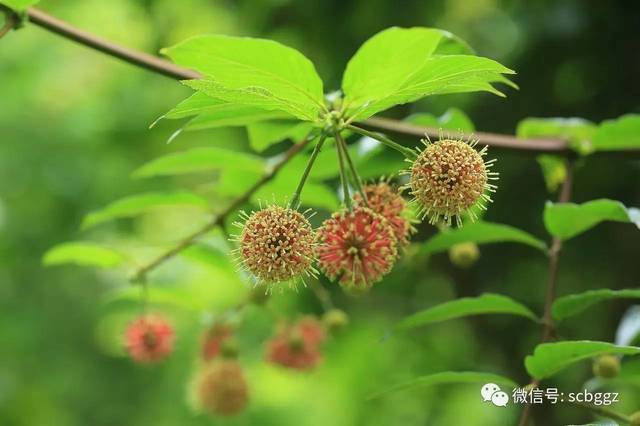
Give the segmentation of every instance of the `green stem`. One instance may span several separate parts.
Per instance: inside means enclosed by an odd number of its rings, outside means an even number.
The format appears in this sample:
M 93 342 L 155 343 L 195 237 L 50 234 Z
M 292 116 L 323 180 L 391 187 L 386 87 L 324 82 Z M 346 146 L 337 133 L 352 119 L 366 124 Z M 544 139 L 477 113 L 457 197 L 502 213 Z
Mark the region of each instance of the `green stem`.
M 355 184 L 356 188 L 360 194 L 366 207 L 369 207 L 368 200 L 366 194 L 363 189 L 362 179 L 358 173 L 354 163 L 351 158 L 349 154 L 345 140 L 339 132 L 336 132 L 335 137 L 337 142 L 340 146 L 342 150 L 344 158 L 345 158 L 352 175 L 354 184 Z
M 413 160 L 417 158 L 417 154 L 411 149 L 403 146 L 395 142 L 383 135 L 379 133 L 369 131 L 358 127 L 353 125 L 347 125 L 346 128 L 364 136 L 366 136 L 375 139 L 391 148 L 396 150 L 402 153 L 406 157 Z
M 315 161 L 322 148 L 322 147 L 327 136 L 323 133 L 320 137 L 314 148 L 305 168 L 301 177 L 301 179 L 295 191 L 289 204 L 291 208 L 296 209 L 299 207 L 301 193 L 312 168 Z
M 336 147 L 338 158 L 340 173 L 340 177 L 342 185 L 343 191 L 344 200 L 345 204 L 350 212 L 352 209 L 352 205 L 351 198 L 348 186 L 347 176 L 345 171 L 344 162 L 342 151 L 340 144 L 338 140 L 336 140 Z

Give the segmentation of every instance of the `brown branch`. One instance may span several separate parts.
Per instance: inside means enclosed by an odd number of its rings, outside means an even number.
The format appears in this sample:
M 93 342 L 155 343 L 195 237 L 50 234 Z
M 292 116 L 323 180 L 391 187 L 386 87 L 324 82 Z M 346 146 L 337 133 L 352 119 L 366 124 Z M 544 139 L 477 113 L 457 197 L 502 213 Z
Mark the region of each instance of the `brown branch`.
M 554 236 L 549 253 L 548 280 L 547 280 L 543 320 L 543 329 L 541 343 L 547 342 L 553 338 L 555 333 L 555 326 L 552 315 L 552 307 L 556 297 L 557 289 L 557 283 L 559 264 L 559 258 L 562 247 L 562 240 Z M 557 202 L 564 203 L 571 201 L 571 197 L 573 182 L 574 162 L 570 158 L 566 162 L 566 167 L 567 171 L 566 178 L 562 185 L 560 193 Z M 520 417 L 519 426 L 527 426 L 532 408 L 532 404 L 526 404 Z M 537 380 L 532 381 L 535 385 L 539 384 Z
M 450 135 L 454 137 L 471 138 L 478 140 L 481 143 L 489 146 L 493 148 L 513 149 L 531 153 L 550 153 L 568 155 L 573 153 L 566 140 L 559 138 L 541 138 L 523 139 L 508 135 L 483 132 L 475 132 L 470 135 L 461 134 L 456 132 Z M 421 137 L 427 136 L 435 138 L 439 137 L 441 133 L 440 129 L 426 127 L 391 119 L 379 117 L 373 117 L 361 123 L 366 128 L 385 131 L 406 136 Z
M 202 77 L 198 72 L 183 68 L 161 58 L 118 45 L 76 28 L 35 8 L 30 8 L 27 12 L 28 18 L 32 23 L 57 34 L 61 36 L 148 70 L 179 80 L 196 79 Z M 494 147 L 521 151 L 529 153 L 552 153 L 569 155 L 573 154 L 566 140 L 555 138 L 520 139 L 510 135 L 478 132 L 471 135 L 482 143 Z M 358 124 L 379 131 L 385 131 L 413 137 L 422 137 L 426 134 L 432 137 L 438 137 L 439 130 L 384 118 L 371 118 Z M 621 152 L 627 154 L 640 154 L 640 150 L 629 150 Z
M 121 46 L 98 37 L 94 35 L 76 28 L 35 8 L 30 8 L 27 12 L 29 21 L 56 34 L 104 53 L 121 59 L 132 64 L 169 77 L 180 80 L 196 79 L 202 77 L 197 72 L 180 67 L 158 57 Z
M 198 230 L 182 239 L 180 242 L 145 265 L 136 270 L 131 278 L 132 282 L 140 282 L 145 280 L 147 274 L 161 264 L 170 259 L 192 245 L 196 240 L 205 235 L 217 226 L 221 225 L 229 214 L 233 212 L 249 200 L 254 193 L 273 178 L 283 166 L 304 148 L 313 138 L 310 134 L 302 141 L 294 145 L 285 152 L 280 160 L 259 180 L 243 194 L 236 199 L 204 226 Z

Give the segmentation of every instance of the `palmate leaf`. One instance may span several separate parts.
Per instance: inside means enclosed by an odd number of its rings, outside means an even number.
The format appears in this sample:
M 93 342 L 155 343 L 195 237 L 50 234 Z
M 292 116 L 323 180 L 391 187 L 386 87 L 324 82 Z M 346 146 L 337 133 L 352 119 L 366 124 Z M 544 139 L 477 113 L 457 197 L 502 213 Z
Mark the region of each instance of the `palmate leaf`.
M 611 221 L 627 223 L 634 223 L 640 228 L 640 210 L 633 208 L 627 208 L 621 203 L 617 201 L 606 199 L 598 199 L 581 204 L 567 203 L 558 203 L 546 202 L 544 213 L 544 222 L 549 233 L 556 237 L 566 240 L 576 236 L 586 231 L 604 221 Z
M 48 250 L 43 257 L 43 264 L 47 265 L 74 264 L 84 266 L 91 266 L 105 268 L 109 268 L 119 266 L 124 260 L 123 255 L 112 249 L 94 243 L 79 241 L 72 241 L 59 244 Z
M 411 315 L 403 319 L 396 325 L 395 329 L 400 330 L 405 330 L 433 323 L 467 316 L 483 314 L 508 314 L 525 317 L 538 322 L 536 315 L 525 306 L 508 297 L 496 294 L 487 294 L 477 297 L 461 298 L 437 305 Z
M 528 373 L 533 377 L 537 379 L 543 379 L 551 376 L 561 371 L 567 367 L 577 362 L 604 354 L 615 354 L 632 355 L 640 353 L 640 348 L 629 346 L 618 346 L 607 342 L 589 341 L 561 341 L 563 342 L 547 343 L 540 344 L 536 347 L 533 354 L 526 357 L 525 364 Z
M 437 94 L 477 91 L 487 91 L 501 95 L 491 84 L 500 82 L 514 85 L 501 74 L 513 74 L 513 71 L 490 59 L 469 55 L 447 55 L 452 49 L 438 50 L 442 42 L 452 38 L 451 34 L 441 30 L 425 28 L 414 28 L 406 29 L 394 27 L 380 32 L 365 43 L 348 63 L 343 79 L 344 104 L 347 118 L 360 120 L 396 105 L 415 101 L 425 96 Z
M 472 384 L 483 385 L 487 383 L 493 383 L 507 386 L 512 388 L 516 388 L 517 384 L 509 378 L 491 373 L 475 372 L 451 372 L 442 372 L 428 375 L 415 378 L 406 382 L 401 383 L 383 391 L 371 395 L 368 399 L 374 399 L 395 392 L 410 389 L 417 387 L 422 387 L 446 384 Z
M 184 81 L 185 84 L 214 98 L 231 103 L 251 106 L 266 110 L 281 111 L 303 120 L 315 121 L 324 108 L 324 101 L 322 83 L 312 63 L 299 52 L 276 42 L 262 39 L 213 35 L 190 38 L 172 47 L 163 49 L 162 53 L 168 56 L 177 64 L 194 69 L 203 75 L 203 79 Z
M 598 290 L 593 290 L 578 294 L 569 295 L 556 299 L 552 307 L 552 312 L 554 319 L 561 320 L 579 313 L 593 305 L 603 301 L 622 298 L 640 298 L 640 289 L 626 289 L 622 290 L 600 289 Z
M 192 208 L 205 209 L 209 208 L 209 204 L 207 200 L 200 196 L 187 191 L 176 191 L 174 192 L 151 192 L 129 196 L 116 201 L 99 210 L 90 213 L 86 215 L 82 223 L 82 228 L 85 229 L 102 223 L 121 218 L 132 217 L 158 208 L 169 207 L 188 207 Z

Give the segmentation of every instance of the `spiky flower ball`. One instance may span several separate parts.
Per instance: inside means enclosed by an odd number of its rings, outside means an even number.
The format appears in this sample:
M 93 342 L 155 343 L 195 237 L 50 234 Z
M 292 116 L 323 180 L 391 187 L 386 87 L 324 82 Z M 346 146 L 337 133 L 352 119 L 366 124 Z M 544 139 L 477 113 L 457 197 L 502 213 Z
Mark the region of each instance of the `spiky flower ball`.
M 281 324 L 278 329 L 276 334 L 267 342 L 267 353 L 266 357 L 269 362 L 293 369 L 302 370 L 309 370 L 316 366 L 322 359 L 321 352 L 321 346 L 325 339 L 326 333 L 321 323 L 313 317 L 308 316 L 301 318 L 296 324 Z
M 174 333 L 173 328 L 167 320 L 160 316 L 156 315 L 145 315 L 136 319 L 129 324 L 125 332 L 125 347 L 131 358 L 137 362 L 146 364 L 151 363 L 158 362 L 169 356 L 173 349 Z
M 415 198 L 419 213 L 423 219 L 428 217 L 431 224 L 435 224 L 441 221 L 451 224 L 453 217 L 459 227 L 462 223 L 461 216 L 465 213 L 470 214 L 473 220 L 476 214 L 470 208 L 476 204 L 481 208 L 486 208 L 483 203 L 492 200 L 485 192 L 495 192 L 496 186 L 487 182 L 497 178 L 497 173 L 488 171 L 495 160 L 485 161 L 486 146 L 479 151 L 475 149 L 476 141 L 469 141 L 445 139 L 437 142 L 423 141 L 425 148 L 413 163 L 410 172 L 410 181 L 407 187 Z
M 618 357 L 614 355 L 610 355 L 602 355 L 595 359 L 593 365 L 593 371 L 595 376 L 608 379 L 616 377 L 620 372 L 620 361 Z
M 202 338 L 201 354 L 204 361 L 210 361 L 218 356 L 223 348 L 223 345 L 231 339 L 233 334 L 233 329 L 229 326 L 225 324 L 213 324 L 204 334 Z
M 199 404 L 202 408 L 210 413 L 222 416 L 230 416 L 240 412 L 246 407 L 248 400 L 249 392 L 242 368 L 237 361 L 229 360 L 221 360 L 216 362 L 208 368 L 203 371 L 197 383 L 197 395 Z
M 383 276 L 391 270 L 397 257 L 397 241 L 393 228 L 385 218 L 368 208 L 357 206 L 352 211 L 344 210 L 334 213 L 331 218 L 325 221 L 318 231 L 318 238 L 319 244 L 316 250 L 320 269 L 332 280 L 337 280 L 346 289 L 352 291 L 361 291 L 369 289 L 373 283 L 381 280 Z
M 262 284 L 271 284 L 294 281 L 309 275 L 313 275 L 314 271 L 312 267 L 315 235 L 310 223 L 304 214 L 292 209 L 274 205 L 244 216 L 246 223 L 238 225 L 243 229 L 237 239 L 239 246 L 238 252 L 243 266 Z
M 449 250 L 449 257 L 452 264 L 460 268 L 468 268 L 472 266 L 478 259 L 480 255 L 480 251 L 476 243 L 470 242 L 466 242 L 464 243 L 454 244 Z
M 406 216 L 407 203 L 401 195 L 387 182 L 382 181 L 374 184 L 364 185 L 362 189 L 367 199 L 368 207 L 385 218 L 392 227 L 400 248 L 408 245 L 409 241 L 409 236 L 413 229 L 409 220 Z M 366 207 L 359 192 L 356 192 L 353 197 L 355 204 L 358 206 Z

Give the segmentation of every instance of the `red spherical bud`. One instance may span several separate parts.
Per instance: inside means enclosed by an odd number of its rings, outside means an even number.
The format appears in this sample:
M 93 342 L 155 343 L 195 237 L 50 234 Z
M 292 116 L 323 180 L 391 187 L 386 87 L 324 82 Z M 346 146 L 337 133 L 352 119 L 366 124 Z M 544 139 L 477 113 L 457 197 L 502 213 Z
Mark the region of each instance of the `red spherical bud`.
M 199 404 L 203 409 L 213 414 L 224 416 L 230 416 L 240 412 L 247 406 L 249 390 L 241 366 L 237 361 L 227 360 L 217 361 L 208 368 L 204 370 L 198 382 L 197 393 Z
M 312 317 L 303 317 L 295 325 L 285 324 L 281 325 L 276 335 L 267 342 L 267 361 L 289 368 L 301 370 L 309 370 L 316 366 L 322 359 L 320 349 L 321 344 L 324 342 L 326 336 L 325 331 L 320 322 L 316 319 Z
M 155 315 L 146 315 L 136 319 L 129 324 L 125 332 L 125 343 L 126 349 L 132 359 L 140 363 L 151 363 L 160 361 L 166 358 L 173 350 L 174 332 L 172 327 L 169 322 L 162 317 Z
M 201 354 L 204 361 L 210 361 L 219 355 L 224 344 L 232 337 L 233 329 L 229 326 L 225 324 L 214 324 L 210 329 L 205 332 L 202 338 Z
M 341 285 L 349 290 L 360 291 L 370 288 L 372 284 L 378 281 L 393 268 L 397 255 L 397 241 L 392 227 L 384 217 L 365 207 L 355 207 L 352 211 L 344 210 L 333 214 L 331 218 L 325 221 L 318 231 L 319 244 L 316 250 L 320 269 L 332 280 L 338 280 Z
M 243 229 L 237 240 L 240 246 L 238 250 L 242 264 L 250 273 L 254 275 L 259 283 L 270 284 L 294 281 L 315 273 L 312 267 L 315 234 L 307 218 L 301 213 L 295 210 L 278 206 L 270 206 L 249 215 L 245 215 L 246 223 L 238 225 Z
M 371 184 L 363 186 L 363 191 L 367 199 L 368 207 L 375 212 L 383 216 L 389 223 L 393 229 L 399 247 L 405 247 L 409 242 L 409 236 L 413 229 L 409 219 L 406 217 L 407 209 L 407 203 L 401 195 L 390 185 L 386 182 L 382 181 L 375 184 Z M 356 192 L 353 197 L 356 206 L 367 207 L 363 201 L 360 193 Z
M 425 141 L 426 148 L 421 152 L 411 167 L 409 188 L 418 206 L 420 215 L 424 218 L 429 216 L 429 222 L 434 224 L 442 220 L 450 224 L 454 216 L 458 225 L 461 225 L 461 215 L 467 212 L 474 217 L 475 213 L 469 209 L 477 204 L 480 208 L 484 208 L 483 201 L 492 201 L 485 191 L 494 192 L 495 186 L 488 183 L 488 180 L 497 179 L 497 173 L 492 173 L 488 171 L 493 160 L 486 163 L 483 158 L 486 153 L 486 147 L 479 151 L 474 148 L 475 142 L 470 142 L 446 139 L 433 143 Z

